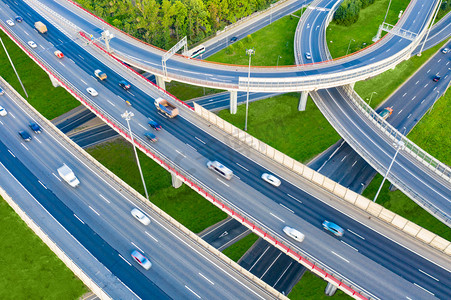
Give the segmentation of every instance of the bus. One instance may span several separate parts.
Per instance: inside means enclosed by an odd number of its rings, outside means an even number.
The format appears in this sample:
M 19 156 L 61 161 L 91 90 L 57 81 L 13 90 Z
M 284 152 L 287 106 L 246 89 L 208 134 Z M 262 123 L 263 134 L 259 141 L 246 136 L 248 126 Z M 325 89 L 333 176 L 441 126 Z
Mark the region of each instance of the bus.
M 187 52 L 187 56 L 191 58 L 195 58 L 200 55 L 204 53 L 205 51 L 205 47 L 204 45 L 200 45 L 198 46 L 197 46 Z

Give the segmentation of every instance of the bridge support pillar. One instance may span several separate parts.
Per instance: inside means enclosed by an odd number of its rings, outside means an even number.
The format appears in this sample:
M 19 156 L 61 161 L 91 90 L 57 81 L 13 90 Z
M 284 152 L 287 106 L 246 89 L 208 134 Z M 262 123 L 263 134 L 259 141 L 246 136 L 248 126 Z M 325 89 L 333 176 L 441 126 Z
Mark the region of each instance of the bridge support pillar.
M 330 283 L 328 283 L 325 289 L 325 294 L 328 296 L 333 296 L 335 293 L 337 289 L 337 286 L 334 285 Z
M 229 91 L 230 95 L 230 114 L 236 114 L 237 112 L 237 91 Z
M 156 81 L 156 83 L 160 88 L 165 89 L 165 82 L 163 77 L 158 75 L 155 75 Z
M 174 188 L 178 188 L 182 186 L 183 182 L 182 180 L 177 177 L 174 173 L 171 173 L 172 185 Z
M 389 188 L 389 190 L 393 192 L 394 191 L 398 190 L 398 188 L 392 184 L 391 184 Z
M 355 82 L 354 82 L 350 84 L 349 83 L 350 88 L 354 90 L 355 84 Z
M 308 97 L 308 91 L 302 91 L 301 94 L 298 106 L 298 111 L 305 111 L 306 106 Z
M 50 74 L 49 77 L 51 81 L 52 84 L 55 88 L 60 86 L 59 82 L 52 76 Z

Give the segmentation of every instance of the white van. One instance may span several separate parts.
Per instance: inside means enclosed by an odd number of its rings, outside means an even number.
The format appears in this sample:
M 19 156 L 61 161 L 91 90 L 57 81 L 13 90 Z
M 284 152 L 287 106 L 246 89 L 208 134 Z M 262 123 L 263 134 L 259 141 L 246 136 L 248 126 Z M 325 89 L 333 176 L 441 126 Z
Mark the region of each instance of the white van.
M 207 167 L 228 180 L 232 180 L 231 179 L 233 175 L 233 171 L 232 171 L 217 161 L 211 161 L 207 162 Z

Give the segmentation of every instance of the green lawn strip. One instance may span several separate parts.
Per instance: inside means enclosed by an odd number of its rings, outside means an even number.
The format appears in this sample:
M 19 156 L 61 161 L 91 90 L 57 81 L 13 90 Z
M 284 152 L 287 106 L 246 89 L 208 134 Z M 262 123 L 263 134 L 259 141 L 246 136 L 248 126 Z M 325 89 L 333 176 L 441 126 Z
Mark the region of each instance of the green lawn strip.
M 172 82 L 166 83 L 166 90 L 173 95 L 174 95 L 179 99 L 183 101 L 189 100 L 194 98 L 201 97 L 206 95 L 215 94 L 224 91 L 216 89 L 198 86 L 191 85 L 175 81 L 170 81 Z
M 238 241 L 233 244 L 221 252 L 226 255 L 231 259 L 236 262 L 241 258 L 258 239 L 259 238 L 256 234 L 252 233 Z
M 149 195 L 150 201 L 156 205 L 192 231 L 197 233 L 227 217 L 227 215 L 190 188 L 184 185 L 177 189 L 173 188 L 171 184 L 171 174 L 168 172 L 147 156 L 139 151 L 139 157 Z M 132 187 L 139 192 L 144 195 L 144 191 L 134 155 L 130 144 L 120 139 L 115 140 L 87 149 L 90 154 L 106 167 Z
M 327 296 L 323 293 L 328 283 L 322 279 L 314 274 L 308 271 L 306 271 L 301 280 L 294 286 L 292 290 L 288 295 L 289 299 L 296 300 L 303 300 L 307 299 L 314 300 L 319 300 L 334 299 L 334 300 L 347 299 L 348 300 L 352 298 L 340 290 L 337 290 L 336 294 L 332 297 Z
M 21 219 L 8 204 L 0 196 L 0 218 L 1 222 L 0 231 L 1 240 L 0 247 L 1 254 L 0 265 L 0 299 L 77 299 L 89 290 L 81 282 L 47 246 Z
M 377 203 L 383 206 L 393 212 L 431 231 L 448 240 L 451 240 L 451 232 L 448 227 L 434 217 L 428 212 L 423 209 L 399 190 L 392 192 L 389 191 L 390 182 L 386 181 L 377 199 Z M 383 179 L 382 175 L 378 174 L 376 176 L 368 186 L 363 193 L 364 196 L 372 200 L 374 197 Z
M 0 35 L 5 45 L 19 75 L 30 98 L 27 99 L 2 46 L 0 49 L 0 75 L 34 107 L 43 115 L 50 120 L 80 105 L 80 102 L 76 100 L 65 90 L 61 87 L 56 88 L 52 85 L 48 75 L 36 64 L 7 36 L 0 30 Z
M 441 48 L 445 42 L 443 42 L 423 52 L 421 56 L 414 55 L 408 60 L 397 65 L 395 69 L 387 71 L 377 76 L 365 81 L 360 81 L 355 84 L 355 91 L 368 103 L 372 93 L 377 92 L 372 95 L 370 106 L 374 108 L 386 99 L 411 76 L 431 57 Z M 431 76 L 431 83 L 432 81 L 432 74 Z
M 297 111 L 299 98 L 299 93 L 289 93 L 259 101 L 253 102 L 249 104 L 248 122 L 248 133 L 298 161 L 305 162 L 317 155 L 339 140 L 340 137 L 320 112 L 311 99 L 307 103 L 306 111 L 301 112 Z M 244 128 L 245 116 L 245 104 L 238 106 L 237 114 L 232 115 L 228 110 L 223 110 L 219 112 L 219 116 L 229 122 L 242 129 Z
M 366 8 L 361 10 L 358 21 L 350 26 L 346 26 L 338 25 L 333 22 L 330 23 L 327 29 L 326 38 L 329 50 L 333 58 L 345 56 L 349 45 L 351 45 L 348 54 L 364 48 L 373 43 L 372 38 L 376 36 L 379 25 L 381 25 L 384 19 L 388 5 L 391 0 L 379 0 L 370 5 Z M 404 10 L 411 0 L 399 0 L 397 1 L 392 1 L 386 22 L 390 24 L 395 25 L 397 21 L 400 10 Z

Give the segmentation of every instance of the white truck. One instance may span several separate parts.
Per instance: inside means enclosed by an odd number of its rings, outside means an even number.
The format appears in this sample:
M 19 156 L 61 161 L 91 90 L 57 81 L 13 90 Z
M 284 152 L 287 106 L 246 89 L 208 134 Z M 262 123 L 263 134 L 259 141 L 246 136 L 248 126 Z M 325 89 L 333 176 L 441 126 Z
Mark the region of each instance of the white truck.
M 76 187 L 80 184 L 80 182 L 75 175 L 71 169 L 65 164 L 62 164 L 64 165 L 57 169 L 58 173 L 61 177 L 64 180 L 71 186 L 75 188 Z

